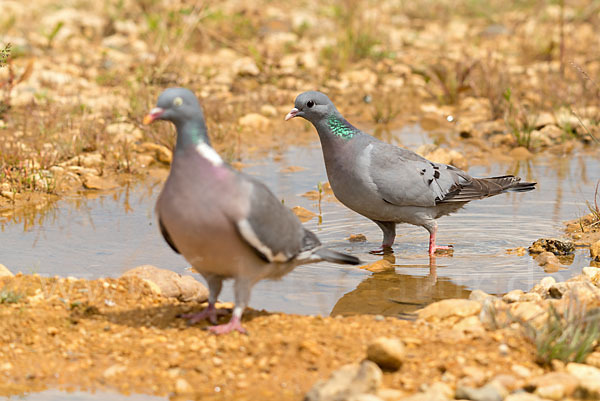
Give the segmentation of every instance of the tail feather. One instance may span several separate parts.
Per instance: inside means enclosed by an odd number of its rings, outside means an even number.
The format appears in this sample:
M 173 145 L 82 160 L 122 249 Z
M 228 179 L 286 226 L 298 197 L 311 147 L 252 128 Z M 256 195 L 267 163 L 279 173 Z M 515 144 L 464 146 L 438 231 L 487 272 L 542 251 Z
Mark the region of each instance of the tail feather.
M 321 246 L 317 249 L 314 250 L 313 254 L 326 261 L 343 264 L 357 265 L 362 263 L 360 259 L 354 256 L 347 254 L 335 251 Z
M 535 189 L 536 182 L 520 182 L 521 178 L 509 175 L 492 177 L 482 178 L 475 178 L 467 184 L 461 187 L 458 191 L 454 191 L 451 195 L 443 199 L 442 202 L 467 202 L 473 200 L 480 199 L 496 195 L 505 192 L 525 192 Z

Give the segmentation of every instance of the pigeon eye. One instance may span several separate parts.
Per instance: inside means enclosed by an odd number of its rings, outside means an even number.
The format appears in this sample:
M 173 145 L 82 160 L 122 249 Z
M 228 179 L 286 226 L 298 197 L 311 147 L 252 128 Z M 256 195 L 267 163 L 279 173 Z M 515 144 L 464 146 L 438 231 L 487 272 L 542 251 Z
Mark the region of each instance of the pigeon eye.
M 179 105 L 180 107 L 183 103 L 183 99 L 181 97 L 177 97 L 173 100 L 173 104 L 178 107 Z
M 308 108 L 312 108 L 315 104 L 314 101 L 310 100 L 309 100 L 306 105 L 307 105 Z

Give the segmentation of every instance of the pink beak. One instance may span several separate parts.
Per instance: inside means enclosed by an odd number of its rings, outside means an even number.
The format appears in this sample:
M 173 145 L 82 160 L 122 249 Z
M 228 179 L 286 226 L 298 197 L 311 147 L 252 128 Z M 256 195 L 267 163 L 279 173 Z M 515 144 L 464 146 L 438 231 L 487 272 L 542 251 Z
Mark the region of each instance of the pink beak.
M 285 121 L 287 121 L 291 119 L 292 118 L 296 117 L 296 116 L 299 111 L 297 108 L 293 108 L 285 117 Z
M 165 111 L 161 108 L 157 107 L 155 107 L 144 117 L 143 122 L 144 125 L 147 125 L 151 123 L 159 117 Z

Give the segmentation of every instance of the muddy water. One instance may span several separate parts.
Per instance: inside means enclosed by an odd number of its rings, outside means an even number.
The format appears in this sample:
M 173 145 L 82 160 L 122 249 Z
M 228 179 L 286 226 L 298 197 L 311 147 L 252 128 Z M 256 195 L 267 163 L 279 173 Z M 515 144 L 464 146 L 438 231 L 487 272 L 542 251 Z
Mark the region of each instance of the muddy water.
M 505 194 L 469 204 L 459 212 L 439 220 L 438 243 L 454 245 L 454 256 L 430 259 L 427 254 L 427 232 L 422 228 L 405 225 L 398 226 L 392 270 L 378 273 L 324 263 L 301 266 L 279 282 L 267 281 L 259 283 L 253 292 L 251 306 L 255 308 L 303 314 L 333 314 L 370 313 L 404 316 L 430 302 L 451 297 L 466 297 L 472 289 L 478 288 L 490 293 L 501 294 L 517 288 L 526 290 L 548 274 L 560 281 L 579 273 L 590 262 L 586 250 L 578 250 L 574 258 L 559 271 L 546 273 L 531 257 L 507 254 L 506 249 L 530 245 L 536 238 L 561 236 L 562 222 L 587 213 L 585 201 L 593 199 L 595 182 L 600 176 L 600 163 L 593 155 L 575 154 L 565 158 L 542 156 L 532 160 L 470 168 L 469 172 L 475 176 L 514 174 L 539 182 L 539 190 L 523 194 Z M 2 231 L 2 247 L 0 261 L 12 270 L 49 276 L 53 275 L 92 278 L 107 276 L 118 276 L 128 269 L 141 264 L 150 264 L 188 274 L 186 261 L 171 251 L 161 238 L 155 223 L 153 207 L 161 185 L 159 177 L 111 193 L 61 200 L 47 210 L 11 219 L 0 220 Z M 274 152 L 261 161 L 248 161 L 244 170 L 260 178 L 290 207 L 302 206 L 320 215 L 304 224 L 332 248 L 351 253 L 370 263 L 382 258 L 367 253 L 381 242 L 381 233 L 376 225 L 332 200 L 317 201 L 299 195 L 317 188 L 317 182 L 327 182 L 319 143 L 307 147 L 292 147 L 281 153 Z M 387 138 L 412 149 L 430 140 L 427 134 L 416 127 L 408 127 Z M 368 242 L 350 243 L 345 238 L 358 233 L 365 234 Z M 220 297 L 224 300 L 233 300 L 230 284 Z M 302 171 L 282 172 L 288 166 L 303 167 Z

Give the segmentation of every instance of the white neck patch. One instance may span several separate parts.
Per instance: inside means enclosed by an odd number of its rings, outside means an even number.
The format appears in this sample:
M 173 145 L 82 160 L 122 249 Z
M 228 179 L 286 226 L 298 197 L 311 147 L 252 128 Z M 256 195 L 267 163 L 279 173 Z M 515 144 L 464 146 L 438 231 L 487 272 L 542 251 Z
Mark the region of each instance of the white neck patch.
M 213 148 L 204 142 L 200 142 L 196 147 L 196 149 L 200 155 L 206 159 L 215 166 L 219 166 L 223 164 L 223 160 Z

